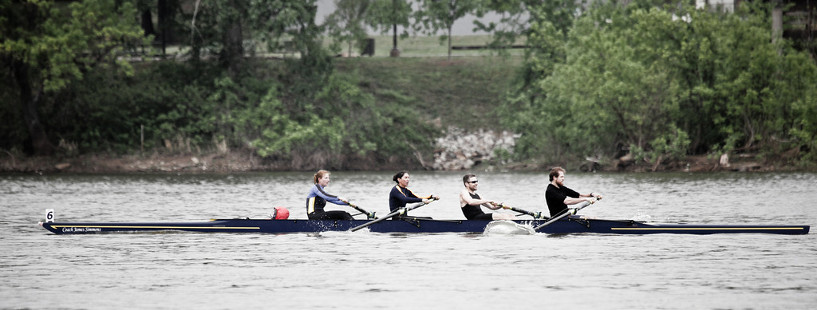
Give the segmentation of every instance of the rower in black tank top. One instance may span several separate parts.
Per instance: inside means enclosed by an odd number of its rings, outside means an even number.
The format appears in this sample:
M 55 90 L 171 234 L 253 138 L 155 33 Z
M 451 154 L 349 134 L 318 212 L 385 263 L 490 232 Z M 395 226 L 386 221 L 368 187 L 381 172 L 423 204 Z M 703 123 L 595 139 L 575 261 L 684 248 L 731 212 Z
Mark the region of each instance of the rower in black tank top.
M 512 220 L 516 218 L 513 215 L 500 213 L 484 213 L 480 207 L 485 207 L 492 210 L 497 210 L 503 207 L 501 202 L 489 199 L 483 199 L 477 194 L 478 182 L 478 178 L 473 174 L 468 174 L 463 176 L 463 184 L 465 188 L 459 193 L 459 205 L 461 208 L 464 216 L 469 220 Z
M 473 205 L 467 204 L 461 208 L 464 215 L 468 220 L 492 220 L 492 215 L 484 213 L 481 209 L 480 205 Z M 479 195 L 475 193 L 469 193 L 470 196 L 475 199 L 482 199 Z

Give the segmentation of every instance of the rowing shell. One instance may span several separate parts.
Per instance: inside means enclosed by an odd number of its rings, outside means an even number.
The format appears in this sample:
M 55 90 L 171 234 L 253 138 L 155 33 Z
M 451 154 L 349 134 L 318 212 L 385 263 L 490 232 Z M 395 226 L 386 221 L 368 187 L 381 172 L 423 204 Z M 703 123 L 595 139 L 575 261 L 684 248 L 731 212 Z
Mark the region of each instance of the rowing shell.
M 307 233 L 331 231 L 346 231 L 354 227 L 368 223 L 368 220 L 303 220 L 297 219 L 283 220 L 261 219 L 215 219 L 203 222 L 110 223 L 96 222 L 46 222 L 39 225 L 52 232 L 58 234 L 118 233 L 125 232 L 170 231 L 248 233 Z M 603 234 L 655 234 L 659 233 L 682 234 L 758 233 L 771 234 L 807 234 L 811 226 L 803 225 L 706 225 L 684 224 L 660 224 L 626 220 L 614 220 L 590 219 L 579 216 L 569 216 L 542 228 L 537 232 L 549 234 L 598 233 Z M 378 222 L 368 227 L 369 231 L 381 233 L 482 233 L 490 221 L 465 220 L 403 219 Z M 546 220 L 515 220 L 515 224 L 536 227 L 546 222 Z

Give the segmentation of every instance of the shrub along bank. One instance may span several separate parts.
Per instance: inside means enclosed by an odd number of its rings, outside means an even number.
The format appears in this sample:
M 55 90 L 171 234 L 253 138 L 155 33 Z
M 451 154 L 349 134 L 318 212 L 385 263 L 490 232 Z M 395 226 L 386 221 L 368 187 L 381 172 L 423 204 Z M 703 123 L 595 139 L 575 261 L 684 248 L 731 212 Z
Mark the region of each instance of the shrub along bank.
M 229 78 L 216 64 L 163 61 L 135 64 L 135 75 L 125 76 L 109 71 L 96 71 L 55 96 L 43 101 L 42 116 L 52 137 L 58 137 L 61 151 L 53 160 L 66 161 L 94 153 L 93 161 L 117 156 L 97 156 L 101 153 L 112 155 L 143 155 L 138 157 L 171 157 L 182 155 L 203 158 L 230 158 L 232 154 L 242 154 L 240 158 L 253 158 L 252 164 L 239 170 L 264 169 L 294 170 L 323 168 L 338 169 L 415 169 L 433 162 L 433 142 L 449 126 L 474 129 L 497 127 L 499 122 L 493 110 L 508 87 L 521 61 L 503 58 L 469 57 L 448 61 L 443 58 L 374 58 L 330 59 L 327 64 L 306 70 L 298 60 L 255 60 L 247 65 L 246 74 Z M 8 159 L 21 160 L 25 136 L 18 121 L 2 123 Z M 13 115 L 18 112 L 4 105 L 1 113 Z M 139 164 L 133 170 L 150 170 L 151 164 Z M 88 170 L 75 164 L 74 170 Z M 132 170 L 119 164 L 122 170 Z
M 646 165 L 655 171 L 669 166 L 684 170 L 689 156 L 748 158 L 756 162 L 809 169 L 817 165 L 817 82 L 817 66 L 808 53 L 795 50 L 789 41 L 775 37 L 771 30 L 771 11 L 768 3 L 742 2 L 739 10 L 731 14 L 696 9 L 692 6 L 671 6 L 657 7 L 647 1 L 635 1 L 625 6 L 612 2 L 597 5 L 575 19 L 570 27 L 560 28 L 543 18 L 532 24 L 529 43 L 532 54 L 523 66 L 529 73 L 514 95 L 509 96 L 500 110 L 507 125 L 521 136 L 516 146 L 516 157 L 537 162 L 575 166 L 586 157 L 593 157 L 611 166 Z

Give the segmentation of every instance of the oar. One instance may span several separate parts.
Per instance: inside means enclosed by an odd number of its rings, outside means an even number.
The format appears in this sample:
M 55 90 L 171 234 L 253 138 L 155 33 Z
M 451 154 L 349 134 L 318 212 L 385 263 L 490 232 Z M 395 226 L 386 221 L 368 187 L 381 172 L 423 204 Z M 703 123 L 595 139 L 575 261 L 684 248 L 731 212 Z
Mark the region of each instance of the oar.
M 532 216 L 535 219 L 540 219 L 544 218 L 541 212 L 534 212 L 521 209 L 501 204 L 500 203 L 500 207 L 520 213 Z
M 554 217 L 542 224 L 535 227 L 534 228 L 535 231 L 537 231 L 544 227 L 549 225 L 571 214 L 575 214 L 580 210 L 594 203 L 597 200 L 593 200 L 595 201 L 589 202 L 585 201 L 575 208 L 566 210 L 559 215 Z
M 353 232 L 369 226 L 379 222 L 390 218 L 396 215 L 427 205 L 428 203 L 424 202 L 410 206 L 404 207 L 392 212 L 381 218 L 376 219 L 350 229 Z
M 358 206 L 353 204 L 348 201 L 342 201 L 348 204 L 351 207 L 362 213 L 367 215 L 367 219 L 377 219 L 376 215 L 375 217 L 375 212 L 369 212 L 363 209 Z

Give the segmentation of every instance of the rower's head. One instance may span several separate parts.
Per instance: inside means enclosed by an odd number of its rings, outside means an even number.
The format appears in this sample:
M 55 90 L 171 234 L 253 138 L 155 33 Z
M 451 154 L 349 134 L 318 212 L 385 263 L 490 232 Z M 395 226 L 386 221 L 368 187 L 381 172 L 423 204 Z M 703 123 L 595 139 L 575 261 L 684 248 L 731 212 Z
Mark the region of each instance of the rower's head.
M 478 183 L 478 178 L 473 174 L 466 174 L 463 178 L 463 183 L 466 188 L 473 190 L 477 187 Z
M 553 168 L 552 168 L 549 174 L 549 179 L 552 183 L 555 179 L 557 184 L 558 185 L 563 185 L 564 179 L 565 171 L 563 168 L 559 167 L 555 167 Z
M 394 181 L 399 185 L 402 187 L 407 187 L 409 183 L 410 180 L 410 176 L 408 172 L 404 171 L 400 171 L 393 176 L 393 181 Z
M 330 180 L 330 172 L 326 170 L 320 170 L 315 174 L 313 179 L 315 184 L 318 184 L 322 186 L 327 186 Z

